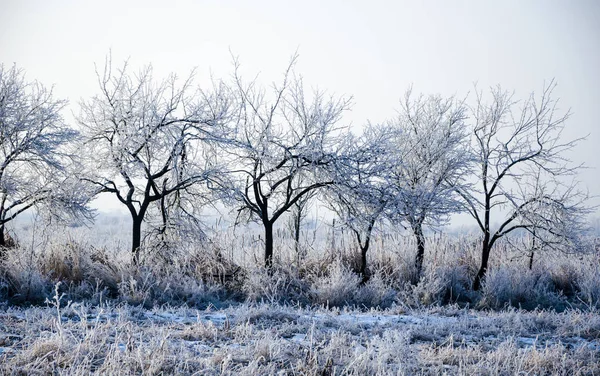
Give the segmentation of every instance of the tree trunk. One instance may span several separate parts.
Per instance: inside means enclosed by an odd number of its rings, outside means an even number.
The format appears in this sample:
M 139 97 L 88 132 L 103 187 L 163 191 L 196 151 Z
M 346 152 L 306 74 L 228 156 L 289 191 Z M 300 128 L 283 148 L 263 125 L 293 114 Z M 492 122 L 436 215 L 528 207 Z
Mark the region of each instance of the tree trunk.
M 413 227 L 413 232 L 416 238 L 417 242 L 417 251 L 415 260 L 416 274 L 416 281 L 420 281 L 423 266 L 425 247 L 425 240 L 423 232 L 421 223 L 416 223 Z
M 534 250 L 531 250 L 529 256 L 529 270 L 532 270 L 534 258 Z
M 5 245 L 6 247 L 5 232 L 5 227 L 4 225 L 0 225 L 0 259 L 4 259 L 6 256 L 6 252 Z
M 141 243 L 141 234 L 142 218 L 133 218 L 132 237 L 132 249 L 133 261 L 134 265 L 138 265 L 139 261 L 139 254 Z
M 485 233 L 483 242 L 482 247 L 482 256 L 481 265 L 479 270 L 473 282 L 473 287 L 474 292 L 479 290 L 484 279 L 487 271 L 490 251 L 490 236 L 489 231 Z
M 366 283 L 367 282 L 369 278 L 367 275 L 367 257 L 366 259 L 367 254 L 370 244 L 370 237 L 367 237 L 364 246 L 360 245 L 361 252 L 361 256 L 360 271 L 359 271 L 362 277 L 362 283 Z
M 267 221 L 268 222 L 263 222 L 265 231 L 265 267 L 271 269 L 273 262 L 273 224 Z
M 531 249 L 529 257 L 529 270 L 532 270 L 534 258 L 534 255 L 536 247 L 536 233 L 535 228 L 534 226 L 532 236 L 532 240 Z
M 484 177 L 484 187 L 486 192 L 485 203 L 485 215 L 483 224 L 484 236 L 482 244 L 482 256 L 480 269 L 474 279 L 472 287 L 474 291 L 478 291 L 482 284 L 484 278 L 487 271 L 488 265 L 489 255 L 492 244 L 490 241 L 491 240 L 490 227 L 491 201 L 491 194 L 488 193 L 485 177 L 488 175 L 485 172 Z

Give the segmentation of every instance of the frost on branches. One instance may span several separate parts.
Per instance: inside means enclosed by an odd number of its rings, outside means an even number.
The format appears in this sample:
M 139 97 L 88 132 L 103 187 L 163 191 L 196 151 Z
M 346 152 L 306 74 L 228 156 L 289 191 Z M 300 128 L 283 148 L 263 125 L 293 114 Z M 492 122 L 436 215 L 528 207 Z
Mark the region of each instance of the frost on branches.
M 128 210 L 132 219 L 132 250 L 134 263 L 139 262 L 139 253 L 142 237 L 141 226 L 151 212 L 162 221 L 162 233 L 167 230 L 174 220 L 194 216 L 196 206 L 206 201 L 202 190 L 218 176 L 219 168 L 212 146 L 222 122 L 229 116 L 229 102 L 223 86 L 216 83 L 210 93 L 193 88 L 192 75 L 182 82 L 173 74 L 165 80 L 157 81 L 153 79 L 151 67 L 144 68 L 136 74 L 130 74 L 126 63 L 121 70 L 114 71 L 108 58 L 103 73 L 97 73 L 100 93 L 81 105 L 82 111 L 79 119 L 84 137 L 84 151 L 89 168 L 84 179 L 97 187 L 99 192 L 112 193 Z
M 35 208 L 43 217 L 70 220 L 89 220 L 91 215 L 86 206 L 90 197 L 72 175 L 76 164 L 69 146 L 78 136 L 77 132 L 66 125 L 61 114 L 67 101 L 55 99 L 51 90 L 36 82 L 27 82 L 22 71 L 15 66 L 8 68 L 0 64 L 0 247 L 5 245 L 5 225 L 30 208 Z
M 338 138 L 340 131 L 338 123 L 342 114 L 349 106 L 349 99 L 328 97 L 320 92 L 313 93 L 307 98 L 301 78 L 295 75 L 292 70 L 297 56 L 294 56 L 280 84 L 274 84 L 271 90 L 264 89 L 255 82 L 245 82 L 239 74 L 239 63 L 235 62 L 236 67 L 233 88 L 239 108 L 239 116 L 236 123 L 232 125 L 227 141 L 223 142 L 221 156 L 229 166 L 229 182 L 225 189 L 233 200 L 238 203 L 238 219 L 254 220 L 263 225 L 265 246 L 264 261 L 267 268 L 273 264 L 273 224 L 300 200 L 316 190 L 334 183 L 330 171 L 339 148 Z
M 540 97 L 532 93 L 527 100 L 521 102 L 513 100 L 512 95 L 498 87 L 491 90 L 487 102 L 480 92 L 477 96 L 477 101 L 471 111 L 474 118 L 472 154 L 475 160 L 477 187 L 469 190 L 459 190 L 466 209 L 476 221 L 482 233 L 482 258 L 480 268 L 473 283 L 473 289 L 478 290 L 487 271 L 490 252 L 497 240 L 513 232 L 526 231 L 541 245 L 569 249 L 576 243 L 584 230 L 585 215 L 592 209 L 585 207 L 586 194 L 578 190 L 576 182 L 570 180 L 581 166 L 572 166 L 565 154 L 574 147 L 580 139 L 565 140 L 562 133 L 570 113 L 560 112 L 557 107 L 558 101 L 551 95 L 556 84 L 552 82 L 543 89 Z
M 388 213 L 393 221 L 407 223 L 417 241 L 415 264 L 417 279 L 421 276 L 425 247 L 424 226 L 437 226 L 447 221 L 450 215 L 462 211 L 457 198 L 456 189 L 465 186 L 471 156 L 467 152 L 467 127 L 465 123 L 467 115 L 464 103 L 453 97 L 443 98 L 437 95 L 413 97 L 411 90 L 407 90 L 397 118 L 388 122 L 387 126 L 394 131 L 389 141 L 393 144 L 396 156 L 387 170 L 387 177 L 393 198 L 390 202 Z

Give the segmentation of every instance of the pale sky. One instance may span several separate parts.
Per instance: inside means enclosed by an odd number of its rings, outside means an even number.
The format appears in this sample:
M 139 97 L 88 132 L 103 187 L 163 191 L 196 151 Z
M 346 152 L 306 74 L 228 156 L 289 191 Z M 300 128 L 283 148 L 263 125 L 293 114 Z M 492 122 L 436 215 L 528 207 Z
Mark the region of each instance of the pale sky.
M 291 55 L 298 49 L 300 57 L 297 68 L 309 85 L 337 94 L 353 95 L 355 105 L 346 120 L 356 125 L 381 121 L 394 115 L 399 99 L 411 83 L 416 92 L 466 95 L 476 81 L 480 89 L 500 83 L 505 89 L 514 90 L 517 98 L 524 98 L 533 90 L 539 91 L 552 77 L 559 84 L 554 93 L 561 98 L 561 108 L 574 112 L 567 124 L 567 137 L 589 136 L 570 157 L 573 161 L 586 163 L 590 168 L 581 174 L 580 179 L 593 195 L 600 195 L 600 159 L 597 152 L 600 142 L 600 1 L 557 1 L 553 0 L 519 1 L 155 1 L 132 1 L 0 0 L 0 63 L 17 65 L 26 71 L 27 77 L 55 87 L 57 97 L 70 99 L 70 110 L 77 112 L 79 99 L 96 93 L 94 63 L 101 66 L 109 49 L 117 63 L 129 58 L 134 67 L 152 62 L 158 77 L 174 71 L 183 76 L 196 66 L 200 82 L 213 74 L 218 78 L 231 74 L 231 51 L 238 56 L 247 71 L 261 74 L 261 78 L 269 82 L 280 77 Z

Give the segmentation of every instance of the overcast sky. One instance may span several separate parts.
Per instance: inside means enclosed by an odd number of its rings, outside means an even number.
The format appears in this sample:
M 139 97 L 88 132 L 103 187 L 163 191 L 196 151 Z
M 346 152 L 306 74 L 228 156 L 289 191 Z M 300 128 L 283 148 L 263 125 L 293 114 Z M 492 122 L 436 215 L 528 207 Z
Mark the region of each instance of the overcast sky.
M 112 50 L 113 60 L 121 61 L 128 58 L 135 67 L 151 62 L 160 76 L 174 70 L 184 76 L 197 66 L 200 81 L 211 73 L 220 78 L 231 73 L 231 51 L 239 57 L 246 70 L 257 73 L 266 81 L 279 78 L 292 54 L 298 49 L 300 59 L 297 68 L 308 84 L 338 94 L 353 95 L 355 104 L 347 119 L 355 125 L 380 121 L 392 116 L 404 91 L 412 84 L 417 92 L 466 95 L 477 81 L 479 88 L 500 84 L 521 99 L 534 90 L 539 91 L 552 77 L 559 84 L 554 93 L 561 98 L 561 110 L 573 109 L 567 125 L 567 138 L 590 134 L 571 157 L 576 162 L 585 162 L 590 168 L 580 176 L 592 194 L 600 195 L 600 159 L 597 151 L 600 146 L 600 1 L 343 1 L 107 1 L 0 0 L 0 63 L 15 64 L 27 71 L 27 77 L 55 87 L 56 95 L 71 100 L 71 109 L 76 112 L 79 99 L 96 93 L 94 63 L 102 64 L 108 51 Z

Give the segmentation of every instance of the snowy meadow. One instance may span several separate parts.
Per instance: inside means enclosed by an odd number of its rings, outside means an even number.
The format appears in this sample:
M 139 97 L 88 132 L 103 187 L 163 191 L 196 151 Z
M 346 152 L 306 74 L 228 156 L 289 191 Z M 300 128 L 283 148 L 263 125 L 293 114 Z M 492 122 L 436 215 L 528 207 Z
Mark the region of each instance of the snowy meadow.
M 478 266 L 478 243 L 473 235 L 433 235 L 428 238 L 426 264 L 421 280 L 415 281 L 414 240 L 410 233 L 385 231 L 375 235 L 368 261 L 371 277 L 365 283 L 356 271 L 360 261 L 360 250 L 345 230 L 319 222 L 303 229 L 299 251 L 291 232 L 283 228 L 275 232 L 277 254 L 271 271 L 263 266 L 260 232 L 256 228 L 228 229 L 216 223 L 205 245 L 186 245 L 162 255 L 160 251 L 144 253 L 139 266 L 133 266 L 129 251 L 124 249 L 126 216 L 101 216 L 95 228 L 48 227 L 26 222 L 16 227 L 13 235 L 20 240 L 18 247 L 9 249 L 2 266 L 3 307 L 0 313 L 0 369 L 3 374 L 295 374 L 319 375 L 452 374 L 536 374 L 591 375 L 600 372 L 600 254 L 592 252 L 575 256 L 548 253 L 534 257 L 533 269 L 529 269 L 529 254 L 509 243 L 501 244 L 482 289 L 475 293 L 469 286 Z

